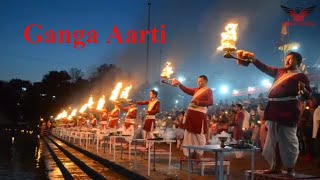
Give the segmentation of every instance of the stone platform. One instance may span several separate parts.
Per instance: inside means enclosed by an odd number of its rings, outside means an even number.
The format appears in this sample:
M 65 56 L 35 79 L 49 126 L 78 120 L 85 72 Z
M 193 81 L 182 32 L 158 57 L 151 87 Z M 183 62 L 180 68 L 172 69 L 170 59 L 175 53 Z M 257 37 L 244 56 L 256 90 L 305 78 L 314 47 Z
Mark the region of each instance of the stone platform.
M 151 173 L 149 177 L 147 174 L 147 155 L 138 153 L 135 167 L 134 156 L 134 152 L 129 156 L 128 151 L 124 151 L 123 158 L 120 158 L 120 149 L 118 148 L 116 152 L 116 159 L 113 158 L 113 152 L 109 152 L 103 146 L 99 146 L 99 150 L 97 154 L 96 144 L 88 145 L 87 149 L 82 142 L 81 146 L 78 140 L 74 143 L 66 140 L 50 136 L 52 140 L 61 143 L 61 146 L 68 150 L 71 148 L 78 152 L 72 153 L 76 155 L 79 153 L 92 159 L 91 161 L 108 165 L 108 168 L 112 170 L 123 169 L 117 172 L 121 174 L 131 171 L 133 173 L 131 177 L 135 174 L 139 174 L 141 179 L 150 179 L 163 180 L 175 179 L 175 180 L 188 178 L 187 163 L 182 163 L 182 167 L 180 167 L 180 158 L 184 155 L 175 146 L 175 144 L 172 145 L 172 160 L 171 167 L 168 169 L 168 155 L 157 155 L 155 160 L 157 169 L 153 170 L 153 157 L 151 160 Z M 251 172 L 246 170 L 250 169 L 250 154 L 244 153 L 244 157 L 240 159 L 236 159 L 233 153 L 230 153 L 225 155 L 225 160 L 230 161 L 230 170 L 229 175 L 223 176 L 228 180 L 242 180 L 247 178 L 246 174 Z M 311 175 L 300 176 L 304 179 L 311 177 L 316 177 L 320 176 L 320 166 L 319 166 L 312 162 L 307 163 L 300 159 L 299 158 L 297 165 L 296 172 L 302 174 L 309 174 Z M 215 170 L 213 166 L 207 166 L 204 172 L 204 176 L 201 176 L 201 164 L 197 162 L 193 162 L 193 170 L 191 179 L 196 180 L 215 179 L 214 174 Z M 260 153 L 256 153 L 255 162 L 255 169 L 267 169 L 268 165 Z M 276 179 L 272 176 L 263 176 L 256 171 L 255 172 L 255 179 Z M 155 146 L 160 149 L 168 149 L 169 145 L 165 143 Z M 205 153 L 204 158 L 214 158 L 212 153 Z M 126 168 L 126 172 L 122 170 Z M 283 177 L 279 179 L 286 179 Z

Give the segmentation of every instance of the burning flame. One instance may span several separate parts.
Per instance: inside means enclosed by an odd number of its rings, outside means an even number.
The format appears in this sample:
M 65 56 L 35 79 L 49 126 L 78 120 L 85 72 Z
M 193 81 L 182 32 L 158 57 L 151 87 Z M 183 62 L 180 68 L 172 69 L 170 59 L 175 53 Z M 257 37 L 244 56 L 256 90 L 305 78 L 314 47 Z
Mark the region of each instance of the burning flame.
M 105 96 L 104 95 L 99 99 L 98 104 L 96 110 L 102 110 L 104 106 L 105 102 Z
M 59 115 L 55 118 L 58 119 L 67 118 L 68 116 L 67 112 L 64 110 L 62 113 L 58 114 Z
M 130 90 L 132 89 L 132 85 L 125 87 L 122 92 L 120 96 L 120 99 L 127 99 L 129 95 Z
M 93 103 L 94 105 L 93 97 L 91 95 L 88 101 L 87 106 L 88 108 L 92 108 Z
M 71 120 L 72 118 L 72 117 L 76 116 L 77 110 L 78 109 L 74 109 L 68 117 L 67 119 Z
M 87 109 L 88 106 L 89 105 L 85 104 L 80 108 L 79 112 L 82 113 Z
M 169 79 L 172 73 L 173 74 L 174 73 L 173 68 L 169 65 L 171 65 L 171 62 L 166 62 L 165 65 L 165 67 L 162 71 L 161 75 L 159 75 L 163 78 L 165 78 Z
M 229 23 L 225 28 L 225 32 L 221 33 L 221 46 L 218 47 L 218 50 L 223 50 L 225 48 L 236 49 L 235 42 L 236 44 L 237 38 L 237 30 L 238 24 L 233 23 Z
M 74 109 L 71 113 L 70 115 L 72 116 L 76 116 L 77 110 L 78 109 Z
M 119 93 L 122 87 L 122 82 L 118 82 L 116 86 L 112 92 L 112 96 L 111 94 L 110 99 L 112 101 L 116 101 L 119 95 Z

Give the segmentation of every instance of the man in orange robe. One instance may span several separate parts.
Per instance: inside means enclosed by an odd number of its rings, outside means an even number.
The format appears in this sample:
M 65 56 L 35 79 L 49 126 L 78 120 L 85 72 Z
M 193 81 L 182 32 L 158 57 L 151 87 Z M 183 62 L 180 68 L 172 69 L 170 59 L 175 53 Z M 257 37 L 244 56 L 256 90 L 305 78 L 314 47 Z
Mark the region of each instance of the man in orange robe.
M 199 145 L 197 146 L 205 145 L 206 143 L 207 125 L 207 107 L 213 105 L 213 94 L 211 89 L 207 87 L 208 80 L 206 76 L 202 75 L 198 78 L 198 88 L 188 88 L 183 85 L 177 80 L 173 78 L 172 84 L 179 87 L 182 91 L 189 95 L 193 96 L 190 104 L 189 105 L 185 114 L 185 128 L 186 128 L 183 141 L 183 146 L 192 145 Z M 199 159 L 203 155 L 203 151 L 197 151 L 193 153 L 193 157 Z M 183 148 L 183 152 L 185 156 L 189 156 L 187 148 Z

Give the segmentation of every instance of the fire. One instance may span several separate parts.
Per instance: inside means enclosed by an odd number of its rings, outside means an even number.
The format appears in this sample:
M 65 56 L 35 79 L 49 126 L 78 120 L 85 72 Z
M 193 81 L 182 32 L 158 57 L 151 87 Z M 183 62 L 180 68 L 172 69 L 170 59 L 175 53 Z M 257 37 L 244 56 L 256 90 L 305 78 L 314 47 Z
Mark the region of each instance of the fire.
M 102 110 L 104 106 L 105 102 L 105 96 L 104 95 L 99 99 L 98 104 L 96 110 Z
M 237 38 L 237 30 L 238 24 L 233 23 L 229 23 L 225 28 L 225 32 L 221 33 L 221 46 L 218 47 L 218 50 L 222 50 L 226 48 L 231 49 L 236 49 L 235 42 L 236 44 Z
M 76 116 L 77 110 L 78 109 L 74 109 L 71 113 L 70 115 L 72 116 Z
M 82 113 L 87 109 L 88 106 L 89 105 L 85 104 L 80 108 L 79 112 Z
M 93 103 L 94 105 L 93 97 L 91 95 L 88 101 L 87 106 L 88 108 L 92 108 Z
M 132 85 L 125 87 L 122 92 L 120 96 L 120 99 L 127 99 L 129 95 L 130 90 L 132 89 Z
M 87 103 L 82 106 L 79 111 L 80 113 L 84 113 L 85 112 L 87 108 L 92 108 L 93 103 L 94 104 L 93 98 L 91 95 Z
M 64 110 L 62 113 L 58 114 L 59 115 L 55 118 L 58 119 L 67 118 L 68 116 L 67 112 Z
M 122 82 L 118 82 L 116 86 L 112 92 L 112 96 L 111 94 L 110 99 L 112 101 L 116 101 L 119 95 L 119 93 L 122 87 Z
M 159 75 L 163 78 L 169 79 L 172 73 L 173 74 L 174 73 L 173 68 L 171 66 L 171 62 L 166 62 L 165 65 L 165 67 L 162 71 L 161 75 Z

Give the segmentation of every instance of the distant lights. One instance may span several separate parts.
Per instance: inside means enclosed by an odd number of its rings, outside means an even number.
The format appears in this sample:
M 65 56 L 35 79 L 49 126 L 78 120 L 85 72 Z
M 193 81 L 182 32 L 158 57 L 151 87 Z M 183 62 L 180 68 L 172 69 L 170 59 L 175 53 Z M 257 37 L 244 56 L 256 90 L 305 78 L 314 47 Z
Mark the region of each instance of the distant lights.
M 230 91 L 229 90 L 228 86 L 224 85 L 220 87 L 220 93 L 225 94 L 226 94 Z
M 233 90 L 232 94 L 235 95 L 239 94 L 239 90 Z
M 264 79 L 263 81 L 262 79 L 262 85 L 265 87 L 270 88 L 272 84 L 271 83 L 268 79 Z
M 255 91 L 255 87 L 248 87 L 248 92 L 252 92 Z

